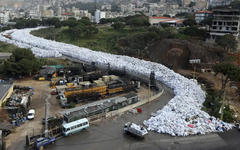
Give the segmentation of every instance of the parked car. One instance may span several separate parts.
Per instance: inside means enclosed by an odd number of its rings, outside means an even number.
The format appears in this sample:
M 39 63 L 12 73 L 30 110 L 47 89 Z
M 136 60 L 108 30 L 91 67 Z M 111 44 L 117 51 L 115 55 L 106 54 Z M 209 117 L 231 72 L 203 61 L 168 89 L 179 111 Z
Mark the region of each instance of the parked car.
M 35 116 L 35 110 L 34 109 L 30 109 L 28 113 L 27 118 L 29 120 L 33 120 Z

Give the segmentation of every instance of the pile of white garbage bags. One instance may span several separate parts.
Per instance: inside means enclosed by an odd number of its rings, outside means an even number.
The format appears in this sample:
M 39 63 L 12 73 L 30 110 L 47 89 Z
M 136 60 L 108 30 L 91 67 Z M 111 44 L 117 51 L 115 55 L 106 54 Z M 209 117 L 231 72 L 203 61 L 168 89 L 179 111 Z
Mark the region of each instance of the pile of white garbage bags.
M 156 111 L 156 116 L 144 121 L 144 125 L 147 126 L 147 129 L 161 133 L 166 133 L 175 136 L 184 136 L 196 134 L 204 134 L 212 132 L 219 132 L 231 129 L 233 126 L 229 124 L 210 116 L 205 112 L 201 110 L 202 104 L 205 100 L 205 93 L 197 83 L 196 81 L 188 79 L 176 73 L 163 65 L 130 57 L 110 54 L 90 50 L 90 49 L 78 47 L 73 45 L 58 42 L 36 37 L 30 34 L 31 31 L 39 29 L 38 27 L 33 29 L 11 30 L 1 33 L 0 40 L 6 42 L 16 45 L 23 48 L 30 48 L 37 57 L 59 57 L 63 55 L 81 60 L 87 62 L 95 62 L 99 66 L 107 66 L 109 63 L 111 67 L 120 70 L 124 68 L 130 74 L 140 77 L 149 77 L 151 71 L 155 71 L 156 79 L 174 90 L 175 97 L 169 101 L 169 102 L 163 109 Z M 11 39 L 4 37 L 8 34 L 11 34 Z

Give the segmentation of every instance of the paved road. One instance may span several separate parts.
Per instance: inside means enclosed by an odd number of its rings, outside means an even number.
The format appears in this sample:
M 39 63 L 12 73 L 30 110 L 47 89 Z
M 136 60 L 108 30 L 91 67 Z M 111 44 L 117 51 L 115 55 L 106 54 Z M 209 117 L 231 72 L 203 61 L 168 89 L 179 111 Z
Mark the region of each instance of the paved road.
M 218 150 L 223 149 L 227 149 L 231 150 L 240 149 L 240 131 L 233 130 L 223 134 L 213 134 L 196 136 L 184 137 L 172 137 L 168 135 L 160 134 L 152 132 L 148 135 L 142 140 L 123 134 L 123 125 L 128 121 L 133 121 L 140 124 L 143 120 L 148 119 L 150 114 L 161 108 L 168 103 L 169 99 L 171 99 L 173 95 L 170 90 L 165 88 L 165 93 L 157 100 L 151 103 L 145 105 L 140 108 L 144 109 L 142 114 L 136 114 L 126 113 L 120 116 L 116 117 L 112 119 L 106 119 L 100 122 L 93 125 L 87 130 L 85 130 L 77 134 L 67 137 L 61 139 L 54 144 L 49 146 L 47 149 L 50 150 L 80 150 L 78 149 L 87 150 L 151 150 L 164 150 L 187 149 L 191 150 L 195 149 L 199 150 L 214 149 Z

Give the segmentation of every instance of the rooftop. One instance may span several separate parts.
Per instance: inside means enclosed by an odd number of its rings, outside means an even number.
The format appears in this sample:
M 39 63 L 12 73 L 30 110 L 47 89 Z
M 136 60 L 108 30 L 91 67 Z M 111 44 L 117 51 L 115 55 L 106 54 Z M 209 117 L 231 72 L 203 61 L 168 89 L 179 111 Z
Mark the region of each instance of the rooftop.
M 10 53 L 0 52 L 0 59 L 4 59 L 8 58 L 13 54 L 11 53 Z
M 198 11 L 195 13 L 200 14 L 207 13 L 210 14 L 214 12 L 211 11 Z
M 214 9 L 213 12 L 217 11 L 222 12 L 240 12 L 240 10 L 238 9 Z
M 183 19 L 173 18 L 166 17 L 160 16 L 156 17 L 150 17 L 149 19 L 159 20 L 160 22 L 165 23 L 181 23 L 179 24 L 183 23 Z

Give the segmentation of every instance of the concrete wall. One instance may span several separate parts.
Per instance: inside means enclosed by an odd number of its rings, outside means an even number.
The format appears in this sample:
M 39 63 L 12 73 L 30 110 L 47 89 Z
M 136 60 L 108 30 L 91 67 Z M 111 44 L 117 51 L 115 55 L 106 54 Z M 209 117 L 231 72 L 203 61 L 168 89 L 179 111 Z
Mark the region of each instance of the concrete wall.
M 108 112 L 106 115 L 107 119 L 109 117 L 112 117 L 122 113 L 126 111 L 130 110 L 134 108 L 136 108 L 147 103 L 152 101 L 158 98 L 163 94 L 164 90 L 161 91 L 161 92 L 149 98 L 143 99 L 145 100 L 140 100 L 140 101 L 136 103 L 125 107 L 114 111 Z
M 164 88 L 162 91 L 148 98 L 141 100 L 138 102 L 134 104 L 126 106 L 126 107 L 113 111 L 106 113 L 104 113 L 90 117 L 87 118 L 90 122 L 91 123 L 97 122 L 101 120 L 103 118 L 109 118 L 115 116 L 116 116 L 123 113 L 127 111 L 138 107 L 145 104 L 157 99 L 158 98 L 163 94 L 164 90 Z

